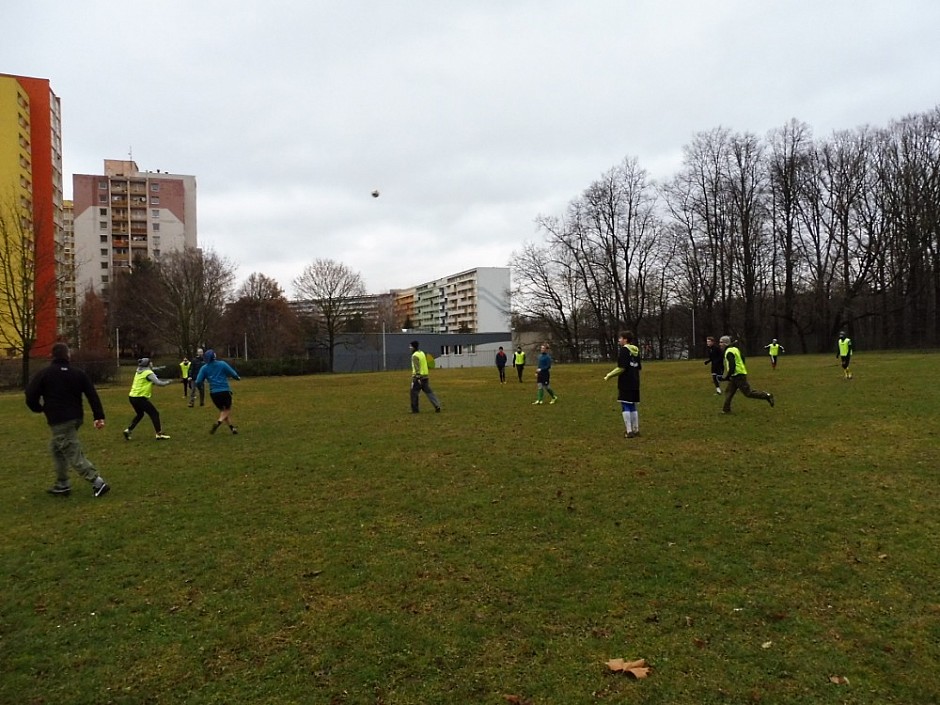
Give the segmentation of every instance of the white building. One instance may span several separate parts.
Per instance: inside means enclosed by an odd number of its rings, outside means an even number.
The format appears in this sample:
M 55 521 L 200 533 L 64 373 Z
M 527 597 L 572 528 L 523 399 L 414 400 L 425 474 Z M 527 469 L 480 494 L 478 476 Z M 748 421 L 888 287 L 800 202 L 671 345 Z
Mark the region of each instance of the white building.
M 196 181 L 194 176 L 171 174 L 163 172 L 140 172 L 135 162 L 105 159 L 103 175 L 73 175 L 74 227 L 76 286 L 79 296 L 91 286 L 106 299 L 115 272 L 132 266 L 135 259 L 142 258 L 158 262 L 162 254 L 198 246 L 196 223 Z
M 414 290 L 412 311 L 408 312 L 414 328 L 439 333 L 482 333 L 505 332 L 510 330 L 510 268 L 475 268 L 416 286 Z

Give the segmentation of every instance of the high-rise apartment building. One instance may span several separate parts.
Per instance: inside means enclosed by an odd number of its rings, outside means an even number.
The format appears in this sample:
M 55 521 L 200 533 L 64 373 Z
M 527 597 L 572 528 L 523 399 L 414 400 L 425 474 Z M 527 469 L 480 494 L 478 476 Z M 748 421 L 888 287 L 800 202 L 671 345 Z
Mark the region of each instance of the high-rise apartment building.
M 489 267 L 471 269 L 419 285 L 412 289 L 396 292 L 396 310 L 402 319 L 408 318 L 415 329 L 441 333 L 483 333 L 508 331 L 510 327 L 510 268 Z
M 0 217 L 3 221 L 6 237 L 23 236 L 13 247 L 14 264 L 28 262 L 31 269 L 26 279 L 32 281 L 33 291 L 26 296 L 7 280 L 2 288 L 2 297 L 32 302 L 35 319 L 35 336 L 31 351 L 36 356 L 47 356 L 60 331 L 57 316 L 57 246 L 62 236 L 62 183 L 61 106 L 47 79 L 0 74 Z M 9 304 L 0 307 L 0 324 L 5 332 L 0 353 L 11 356 L 23 354 L 12 331 L 17 326 L 10 318 Z
M 60 241 L 56 243 L 57 280 L 58 284 L 57 307 L 57 319 L 59 323 L 59 332 L 61 336 L 70 341 L 78 341 L 78 328 L 80 303 L 77 296 L 75 278 L 74 208 L 72 200 L 63 200 L 62 234 Z
M 194 176 L 155 172 L 140 172 L 135 161 L 105 159 L 103 175 L 73 175 L 74 223 L 77 291 L 80 296 L 90 287 L 106 300 L 115 273 L 131 267 L 138 258 L 159 262 L 162 255 L 198 246 L 196 222 L 196 181 Z

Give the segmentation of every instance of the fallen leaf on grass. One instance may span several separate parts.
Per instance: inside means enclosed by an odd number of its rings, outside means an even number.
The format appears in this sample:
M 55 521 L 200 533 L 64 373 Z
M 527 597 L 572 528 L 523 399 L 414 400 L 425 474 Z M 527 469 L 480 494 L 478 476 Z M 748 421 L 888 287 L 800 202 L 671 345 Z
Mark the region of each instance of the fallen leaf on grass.
M 522 696 L 509 694 L 504 694 L 503 697 L 505 700 L 513 705 L 531 705 L 531 701 L 526 699 Z
M 629 661 L 620 658 L 608 660 L 606 664 L 611 671 L 620 672 L 624 672 L 629 676 L 638 679 L 642 679 L 647 677 L 651 669 L 647 665 L 645 659 L 641 659 Z
M 846 677 L 834 675 L 829 677 L 829 681 L 834 684 L 841 685 L 849 685 L 849 679 Z

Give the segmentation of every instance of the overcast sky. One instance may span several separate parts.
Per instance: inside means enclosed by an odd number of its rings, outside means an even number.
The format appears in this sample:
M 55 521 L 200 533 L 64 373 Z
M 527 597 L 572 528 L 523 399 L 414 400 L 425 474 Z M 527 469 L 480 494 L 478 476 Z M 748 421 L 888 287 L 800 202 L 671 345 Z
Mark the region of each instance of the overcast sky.
M 276 278 L 290 297 L 293 279 L 315 258 L 334 258 L 361 274 L 370 293 L 409 286 L 470 268 L 507 266 L 511 253 L 538 236 L 533 222 L 538 215 L 558 215 L 596 178 L 629 156 L 656 179 L 668 179 L 680 168 L 682 149 L 698 133 L 719 127 L 762 135 L 794 118 L 807 123 L 818 138 L 865 124 L 876 126 L 940 105 L 940 0 L 593 0 L 231 1 L 29 0 L 0 8 L 0 72 L 48 78 L 62 102 L 65 191 L 70 198 L 72 173 L 101 174 L 104 160 L 133 158 L 140 168 L 197 176 L 199 243 L 236 264 L 239 283 L 253 271 Z

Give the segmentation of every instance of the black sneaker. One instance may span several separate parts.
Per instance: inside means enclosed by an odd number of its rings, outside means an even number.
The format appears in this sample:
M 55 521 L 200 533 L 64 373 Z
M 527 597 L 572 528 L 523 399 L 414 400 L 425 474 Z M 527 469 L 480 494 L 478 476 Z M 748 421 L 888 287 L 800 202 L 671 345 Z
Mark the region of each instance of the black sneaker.
M 51 495 L 56 496 L 68 497 L 71 492 L 71 487 L 63 487 L 57 485 L 47 489 L 47 493 Z
M 216 422 L 210 430 L 210 434 L 214 434 L 217 431 L 221 424 L 221 422 Z
M 774 408 L 775 402 L 774 395 L 772 394 L 768 394 L 767 400 L 770 406 Z
M 238 435 L 238 430 L 236 426 L 231 426 L 230 428 L 232 435 Z
M 131 439 L 131 432 L 129 429 L 125 428 L 122 432 L 126 441 L 130 441 Z
M 107 493 L 110 489 L 110 486 L 106 482 L 102 481 L 102 483 L 98 486 L 93 486 L 93 497 L 100 497 Z

